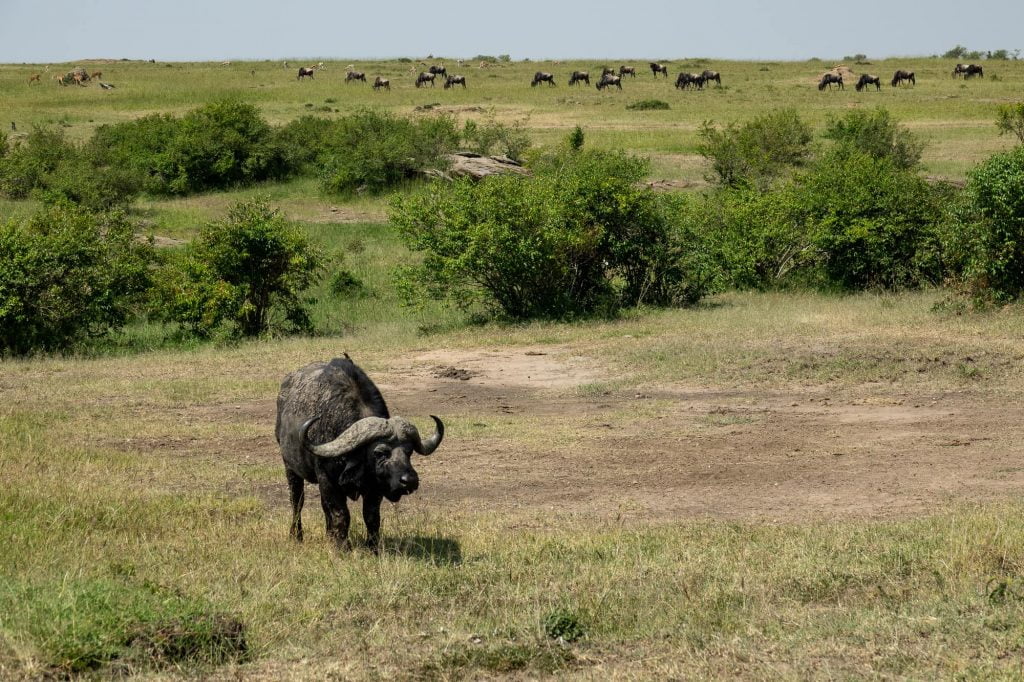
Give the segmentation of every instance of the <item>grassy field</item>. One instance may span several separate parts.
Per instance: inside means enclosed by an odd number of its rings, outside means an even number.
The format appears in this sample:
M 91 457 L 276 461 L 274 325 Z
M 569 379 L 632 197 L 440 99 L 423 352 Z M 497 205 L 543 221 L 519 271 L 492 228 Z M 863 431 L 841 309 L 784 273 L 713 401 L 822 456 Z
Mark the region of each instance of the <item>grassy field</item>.
M 391 272 L 410 256 L 386 218 L 386 199 L 326 197 L 312 178 L 178 199 L 140 200 L 134 210 L 153 232 L 175 244 L 243 198 L 263 193 L 365 284 L 363 292 L 342 300 L 321 295 L 313 314 L 324 336 L 167 348 L 154 328 L 132 326 L 116 342 L 123 354 L 0 360 L 0 679 L 120 675 L 262 679 L 723 679 L 1021 679 L 1024 641 L 1024 468 L 1018 459 L 1024 438 L 1024 309 L 959 314 L 939 290 L 896 295 L 727 292 L 689 310 L 634 310 L 613 321 L 471 325 L 458 310 L 401 307 Z M 324 106 L 342 113 L 371 104 L 406 112 L 434 102 L 455 115 L 525 120 L 537 144 L 553 142 L 580 123 L 590 144 L 651 154 L 655 176 L 699 188 L 705 169 L 695 153 L 695 131 L 703 120 L 745 120 L 774 106 L 792 106 L 816 125 L 850 107 L 882 104 L 927 139 L 926 172 L 953 178 L 1009 143 L 993 127 L 995 104 L 1020 98 L 1024 67 L 1014 62 L 986 64 L 986 80 L 953 81 L 947 60 L 896 60 L 857 67 L 885 77 L 899 66 L 917 71 L 917 88 L 819 93 L 813 83 L 829 63 L 670 62 L 670 71 L 719 69 L 724 87 L 685 93 L 652 78 L 644 59 L 622 93 L 566 88 L 568 72 L 595 63 L 464 65 L 468 90 L 415 90 L 407 62 L 359 63 L 356 68 L 393 79 L 391 94 L 343 82 L 346 62 L 330 62 L 310 83 L 278 63 L 190 64 L 90 63 L 116 90 L 26 84 L 42 65 L 0 65 L 0 93 L 20 135 L 34 123 L 56 123 L 81 140 L 97 125 L 157 111 L 179 112 L 227 94 L 251 101 L 278 124 Z M 287 541 L 290 508 L 273 430 L 276 389 L 288 370 L 347 352 L 376 379 L 394 412 L 424 425 L 429 413 L 443 416 L 449 434 L 436 455 L 416 460 L 423 488 L 383 513 L 384 552 L 335 553 L 325 541 L 316 490 L 307 488 L 305 545 Z M 650 97 L 670 101 L 669 111 L 630 111 L 625 104 Z M 35 203 L 0 201 L 0 217 L 29 215 Z M 528 87 L 535 70 L 555 71 L 559 87 Z M 444 378 L 450 367 L 467 370 L 467 381 Z

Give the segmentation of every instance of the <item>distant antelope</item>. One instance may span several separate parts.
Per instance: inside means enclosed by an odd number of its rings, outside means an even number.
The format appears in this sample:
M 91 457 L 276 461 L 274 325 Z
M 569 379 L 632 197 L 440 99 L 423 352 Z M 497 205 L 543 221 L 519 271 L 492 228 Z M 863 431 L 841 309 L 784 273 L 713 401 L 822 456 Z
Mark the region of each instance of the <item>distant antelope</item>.
M 419 88 L 426 83 L 430 83 L 431 87 L 434 87 L 435 83 L 436 74 L 425 72 L 421 72 L 417 78 L 415 82 L 415 87 Z
M 27 83 L 31 84 L 34 82 L 41 83 L 41 74 L 36 73 L 30 76 Z
M 657 64 L 659 63 L 650 62 L 649 66 L 656 79 L 659 73 L 663 74 L 666 79 L 668 78 L 668 69 L 667 65 Z
M 621 77 L 627 75 L 636 78 L 636 71 L 635 67 L 631 66 L 621 65 L 619 71 L 619 76 Z
M 466 80 L 464 76 L 460 75 L 448 75 L 444 84 L 444 89 L 448 89 L 457 85 L 462 85 L 463 88 L 466 88 Z
M 310 79 L 314 79 L 314 74 L 316 69 L 315 65 L 311 67 L 300 67 L 298 73 L 297 80 L 301 80 L 306 77 L 309 77 Z
M 365 83 L 366 81 L 365 73 L 356 71 L 347 71 L 345 81 L 347 83 L 351 81 L 356 80 L 361 81 Z
M 377 76 L 373 84 L 373 89 L 376 90 L 385 89 L 390 91 L 390 81 L 379 76 Z
M 97 79 L 101 78 L 103 74 L 102 73 L 101 71 L 97 71 L 90 74 L 90 79 Z

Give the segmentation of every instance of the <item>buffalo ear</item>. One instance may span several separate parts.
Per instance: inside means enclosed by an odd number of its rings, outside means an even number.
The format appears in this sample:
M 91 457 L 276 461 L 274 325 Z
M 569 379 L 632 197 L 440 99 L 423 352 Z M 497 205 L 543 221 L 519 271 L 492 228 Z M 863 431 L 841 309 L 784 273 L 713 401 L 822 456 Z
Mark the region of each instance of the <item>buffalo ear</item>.
M 339 477 L 339 485 L 345 494 L 354 500 L 359 496 L 362 487 L 365 469 L 365 457 L 360 449 L 344 458 L 344 467 Z

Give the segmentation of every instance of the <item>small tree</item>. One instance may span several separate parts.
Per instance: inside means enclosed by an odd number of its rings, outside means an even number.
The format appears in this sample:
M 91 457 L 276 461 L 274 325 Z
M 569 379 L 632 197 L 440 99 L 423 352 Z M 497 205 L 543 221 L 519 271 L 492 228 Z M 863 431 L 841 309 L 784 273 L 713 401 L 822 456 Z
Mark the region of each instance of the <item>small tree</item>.
M 70 203 L 61 203 L 49 207 L 25 222 L 10 221 L 0 226 L 0 353 L 24 354 L 40 350 L 62 350 L 91 337 L 102 335 L 123 325 L 148 286 L 152 247 L 136 238 L 134 227 L 121 212 L 98 217 Z
M 1023 145 L 1024 143 L 1024 102 L 1019 103 L 999 105 L 997 112 L 996 126 L 1001 135 L 1008 133 L 1015 134 Z
M 317 281 L 322 265 L 322 256 L 299 231 L 287 224 L 279 212 L 271 208 L 264 198 L 237 204 L 230 209 L 226 220 L 206 225 L 186 252 L 168 265 L 159 280 L 156 290 L 154 311 L 158 317 L 179 323 L 196 335 L 208 336 L 225 323 L 232 324 L 240 336 L 255 336 L 269 330 L 271 310 L 279 310 L 290 329 L 307 330 L 311 324 L 300 294 Z
M 967 48 L 958 44 L 953 48 L 943 53 L 942 57 L 948 59 L 960 59 L 964 57 L 968 52 Z
M 858 150 L 878 159 L 888 158 L 900 169 L 910 169 L 917 167 L 924 145 L 913 133 L 898 124 L 885 108 L 878 108 L 873 111 L 857 110 L 851 111 L 841 118 L 829 118 L 823 137 Z
M 703 123 L 698 134 L 701 140 L 697 147 L 698 152 L 712 162 L 712 167 L 719 183 L 731 187 L 754 186 L 765 186 L 788 169 L 797 166 L 803 165 L 810 156 L 811 128 L 791 109 L 783 109 L 758 117 L 740 126 L 732 123 L 719 130 L 710 120 Z

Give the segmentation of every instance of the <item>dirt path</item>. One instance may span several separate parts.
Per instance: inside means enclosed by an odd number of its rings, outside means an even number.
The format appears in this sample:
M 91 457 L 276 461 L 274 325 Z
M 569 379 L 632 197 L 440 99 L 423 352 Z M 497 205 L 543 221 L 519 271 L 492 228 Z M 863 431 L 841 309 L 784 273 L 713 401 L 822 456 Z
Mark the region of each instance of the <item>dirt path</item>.
M 444 447 L 433 457 L 416 461 L 424 486 L 404 504 L 428 508 L 571 513 L 605 519 L 643 521 L 699 517 L 780 521 L 832 518 L 885 518 L 922 514 L 953 500 L 985 501 L 1018 496 L 1024 489 L 1023 429 L 1019 406 L 961 394 L 825 395 L 820 388 L 794 394 L 759 390 L 710 391 L 670 385 L 640 394 L 631 391 L 592 395 L 578 386 L 610 378 L 594 363 L 572 356 L 567 348 L 547 347 L 503 350 L 437 351 L 410 358 L 374 376 L 395 413 L 421 418 L 430 413 L 446 416 L 451 426 Z M 213 410 L 205 418 L 227 418 L 272 423 L 273 404 L 270 400 L 241 409 Z M 246 445 L 247 457 L 276 458 L 276 446 L 269 434 Z M 263 492 L 286 506 L 284 482 Z

